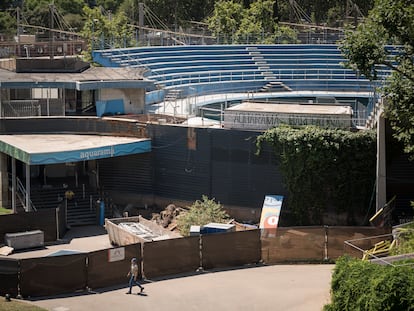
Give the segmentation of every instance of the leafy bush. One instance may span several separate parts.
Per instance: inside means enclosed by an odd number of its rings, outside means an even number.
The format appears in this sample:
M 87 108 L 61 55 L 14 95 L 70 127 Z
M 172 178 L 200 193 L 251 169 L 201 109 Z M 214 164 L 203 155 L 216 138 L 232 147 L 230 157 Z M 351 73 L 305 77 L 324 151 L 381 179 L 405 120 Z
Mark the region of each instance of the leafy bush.
M 337 261 L 332 278 L 331 289 L 331 304 L 325 306 L 323 311 L 343 311 L 350 310 L 355 311 L 359 310 L 368 311 L 407 311 L 414 310 L 414 279 L 413 266 L 384 266 L 344 256 Z
M 413 253 L 414 251 L 414 224 L 407 224 L 407 225 L 400 228 L 397 230 L 399 231 L 397 240 L 398 242 L 398 246 L 391 250 L 391 255 L 398 255 L 402 254 Z
M 213 198 L 209 200 L 207 196 L 203 195 L 202 197 L 202 201 L 198 200 L 194 202 L 192 206 L 190 206 L 188 211 L 182 214 L 180 214 L 177 220 L 177 226 L 180 232 L 184 237 L 189 235 L 191 225 L 195 225 L 202 226 L 207 224 L 211 222 L 222 223 L 226 222 L 229 218 L 229 215 L 224 211 L 222 206 L 220 203 L 216 203 Z
M 366 210 L 369 205 L 376 176 L 376 136 L 375 131 L 364 131 L 354 132 L 338 129 L 327 129 L 315 126 L 307 126 L 296 128 L 284 125 L 268 130 L 257 138 L 257 144 L 258 152 L 260 152 L 262 144 L 266 143 L 272 147 L 283 177 L 284 183 L 288 191 L 288 196 L 286 202 L 287 206 L 294 216 L 296 225 L 315 225 L 324 224 L 323 216 L 330 208 L 338 213 L 347 212 L 347 225 L 358 225 L 362 222 L 357 219 L 366 214 Z

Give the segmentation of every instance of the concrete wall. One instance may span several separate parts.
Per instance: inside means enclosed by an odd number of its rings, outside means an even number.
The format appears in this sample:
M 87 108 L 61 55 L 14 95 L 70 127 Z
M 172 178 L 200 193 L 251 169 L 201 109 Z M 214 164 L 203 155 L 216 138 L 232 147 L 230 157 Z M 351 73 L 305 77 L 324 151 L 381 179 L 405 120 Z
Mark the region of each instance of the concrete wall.
M 144 112 L 145 98 L 145 89 L 100 89 L 99 100 L 119 99 L 123 99 L 124 103 L 124 109 L 126 114 L 138 114 Z

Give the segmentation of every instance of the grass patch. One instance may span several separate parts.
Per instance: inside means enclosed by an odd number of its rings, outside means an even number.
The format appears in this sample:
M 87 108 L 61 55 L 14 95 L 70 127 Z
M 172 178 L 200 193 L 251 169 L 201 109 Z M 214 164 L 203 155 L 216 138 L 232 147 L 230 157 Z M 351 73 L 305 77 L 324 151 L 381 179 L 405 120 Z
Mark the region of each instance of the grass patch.
M 4 215 L 11 214 L 14 212 L 10 209 L 4 208 L 5 207 L 0 207 L 0 215 Z
M 13 299 L 10 302 L 6 301 L 4 297 L 0 296 L 0 310 L 5 311 L 45 311 L 47 310 L 30 304 L 28 303 Z

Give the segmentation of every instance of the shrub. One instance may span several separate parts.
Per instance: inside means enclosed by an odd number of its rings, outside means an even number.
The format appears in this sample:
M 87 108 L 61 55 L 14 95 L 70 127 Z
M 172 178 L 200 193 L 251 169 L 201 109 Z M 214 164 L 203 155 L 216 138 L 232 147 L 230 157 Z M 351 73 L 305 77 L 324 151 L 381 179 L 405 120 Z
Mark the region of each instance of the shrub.
M 264 143 L 270 146 L 273 150 L 281 172 L 283 176 L 283 181 L 288 192 L 286 204 L 292 214 L 297 225 L 310 225 L 325 224 L 323 217 L 328 210 L 334 210 L 338 213 L 347 212 L 347 225 L 361 224 L 362 216 L 366 214 L 366 208 L 370 205 L 372 190 L 375 183 L 376 151 L 376 140 L 375 131 L 363 131 L 355 132 L 338 129 L 329 129 L 313 126 L 306 126 L 297 128 L 283 125 L 268 130 L 257 138 L 258 154 Z
M 343 311 L 350 310 L 355 311 L 359 310 L 370 311 L 387 311 L 414 310 L 414 279 L 413 266 L 384 266 L 344 256 L 337 261 L 332 278 L 331 289 L 331 304 L 325 306 L 323 311 Z
M 220 203 L 216 203 L 213 198 L 209 200 L 207 196 L 203 195 L 202 197 L 202 201 L 198 200 L 194 202 L 192 206 L 190 206 L 188 211 L 182 214 L 180 214 L 177 220 L 177 226 L 180 232 L 184 237 L 189 235 L 191 225 L 195 225 L 202 226 L 207 224 L 211 222 L 224 223 L 229 219 L 229 215 L 224 211 L 222 206 Z

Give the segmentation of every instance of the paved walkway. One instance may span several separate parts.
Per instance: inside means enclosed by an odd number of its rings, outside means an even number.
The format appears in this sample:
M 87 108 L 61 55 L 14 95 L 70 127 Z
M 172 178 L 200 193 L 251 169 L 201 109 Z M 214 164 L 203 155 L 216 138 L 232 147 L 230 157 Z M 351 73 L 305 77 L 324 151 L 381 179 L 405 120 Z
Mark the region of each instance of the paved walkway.
M 181 275 L 173 277 L 150 280 L 144 282 L 145 290 L 143 295 L 126 295 L 127 289 L 127 283 L 124 287 L 99 289 L 94 293 L 83 292 L 64 296 L 35 298 L 29 302 L 51 311 L 109 311 L 118 310 L 185 311 L 189 310 L 206 311 L 238 310 L 261 311 L 265 310 L 296 311 L 321 311 L 324 305 L 329 302 L 331 276 L 334 265 L 282 265 L 264 266 L 216 271 L 206 271 L 189 275 Z M 60 243 L 48 246 L 43 249 L 17 253 L 9 256 L 13 258 L 27 258 L 40 257 L 64 249 L 69 250 L 88 251 L 109 248 L 110 244 L 106 231 L 103 227 L 95 226 L 73 228 L 67 233 Z M 137 286 L 133 292 L 139 292 Z
M 149 281 L 144 283 L 145 289 L 144 294 L 137 296 L 138 286 L 133 289 L 133 295 L 126 295 L 127 288 L 112 288 L 99 290 L 95 293 L 81 293 L 77 295 L 62 297 L 49 297 L 30 302 L 36 305 L 54 311 L 83 311 L 97 310 L 101 311 L 118 310 L 126 311 L 130 310 L 173 311 L 195 310 L 200 311 L 242 310 L 311 311 L 321 311 L 324 305 L 329 302 L 329 295 L 331 276 L 334 265 L 275 265 L 214 272 L 208 271 L 197 275 Z

